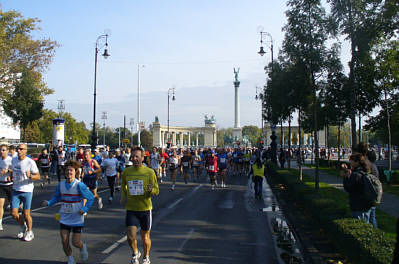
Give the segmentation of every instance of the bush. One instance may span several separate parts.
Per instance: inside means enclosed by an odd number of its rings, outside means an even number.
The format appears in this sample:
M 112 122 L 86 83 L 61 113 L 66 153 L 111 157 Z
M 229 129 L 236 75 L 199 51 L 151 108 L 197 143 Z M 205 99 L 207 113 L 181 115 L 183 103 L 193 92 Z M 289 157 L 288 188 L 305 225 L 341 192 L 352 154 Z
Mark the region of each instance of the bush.
M 274 170 L 271 165 L 268 179 L 274 184 L 284 184 L 290 195 L 294 201 L 300 204 L 323 229 L 327 230 L 327 234 L 340 250 L 345 255 L 356 263 L 390 263 L 392 258 L 394 246 L 394 239 L 392 235 L 375 228 L 371 225 L 355 219 L 350 218 L 351 212 L 349 207 L 347 194 L 327 184 L 321 182 L 319 191 L 317 193 L 314 188 L 314 180 L 304 174 L 303 183 L 299 182 L 296 170 Z

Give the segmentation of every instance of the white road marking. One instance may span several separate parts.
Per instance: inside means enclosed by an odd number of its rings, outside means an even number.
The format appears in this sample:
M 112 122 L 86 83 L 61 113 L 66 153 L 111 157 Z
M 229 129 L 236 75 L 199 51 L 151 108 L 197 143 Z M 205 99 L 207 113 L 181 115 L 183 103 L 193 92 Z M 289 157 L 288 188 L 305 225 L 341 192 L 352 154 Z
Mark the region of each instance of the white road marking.
M 126 240 L 127 242 L 127 237 L 126 235 L 124 236 L 116 242 L 114 243 L 109 247 L 103 251 L 101 252 L 104 254 L 108 254 L 118 247 L 120 244 L 125 242 Z
M 187 235 L 185 239 L 181 245 L 178 250 L 178 252 L 181 252 L 182 251 L 184 247 L 191 237 L 194 231 L 194 229 L 192 228 Z
M 168 209 L 172 209 L 174 207 L 183 200 L 183 198 L 179 198 L 179 199 L 174 202 L 174 203 L 169 206 L 168 205 Z

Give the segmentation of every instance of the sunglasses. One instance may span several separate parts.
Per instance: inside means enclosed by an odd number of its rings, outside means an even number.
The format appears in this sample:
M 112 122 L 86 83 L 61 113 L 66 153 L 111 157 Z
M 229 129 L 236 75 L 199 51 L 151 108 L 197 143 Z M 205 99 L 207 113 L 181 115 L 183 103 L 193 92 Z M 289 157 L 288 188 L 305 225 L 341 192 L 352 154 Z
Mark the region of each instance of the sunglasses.
M 17 148 L 17 150 L 26 150 L 26 148 Z

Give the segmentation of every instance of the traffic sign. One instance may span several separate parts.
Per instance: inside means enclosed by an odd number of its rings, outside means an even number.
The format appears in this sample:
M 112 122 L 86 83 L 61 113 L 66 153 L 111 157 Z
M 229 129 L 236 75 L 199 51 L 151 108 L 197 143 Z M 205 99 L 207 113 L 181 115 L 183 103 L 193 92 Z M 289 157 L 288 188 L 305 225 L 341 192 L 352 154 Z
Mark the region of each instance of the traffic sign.
M 131 141 L 127 138 L 125 138 L 121 141 L 124 143 L 125 143 L 129 144 L 130 142 Z

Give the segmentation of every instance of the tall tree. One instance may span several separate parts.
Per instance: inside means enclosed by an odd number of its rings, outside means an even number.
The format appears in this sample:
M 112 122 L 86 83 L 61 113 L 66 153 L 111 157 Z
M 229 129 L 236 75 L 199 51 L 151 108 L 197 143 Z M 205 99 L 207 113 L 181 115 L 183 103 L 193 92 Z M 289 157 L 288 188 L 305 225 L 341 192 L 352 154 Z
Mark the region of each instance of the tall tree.
M 21 72 L 26 68 L 35 73 L 40 73 L 46 70 L 52 59 L 55 53 L 55 49 L 58 45 L 56 42 L 49 39 L 36 40 L 32 38 L 33 33 L 39 30 L 39 20 L 35 18 L 24 18 L 19 12 L 13 11 L 3 12 L 0 6 L 0 82 L 2 86 L 0 90 L 0 103 L 13 91 L 14 85 L 18 80 Z M 45 86 L 37 86 L 41 94 L 48 94 L 52 91 Z
M 14 81 L 14 87 L 11 94 L 7 95 L 3 103 L 3 107 L 4 111 L 12 120 L 13 124 L 19 124 L 21 128 L 22 132 L 22 138 L 25 142 L 25 131 L 28 125 L 42 116 L 43 102 L 43 97 L 41 91 L 38 87 L 37 83 L 39 83 L 35 77 L 35 73 L 26 68 L 22 72 L 20 78 Z
M 375 42 L 384 35 L 392 36 L 397 28 L 399 21 L 398 17 L 399 7 L 396 0 L 327 0 L 331 5 L 331 9 L 332 17 L 339 26 L 338 29 L 339 34 L 345 35 L 351 46 L 351 58 L 349 62 L 349 70 L 348 85 L 350 93 L 350 99 L 352 102 L 349 112 L 351 121 L 352 145 L 353 149 L 357 143 L 356 132 L 356 113 L 363 114 L 371 109 L 375 106 L 377 96 L 375 93 L 373 78 L 373 60 L 371 54 L 371 50 Z
M 318 106 L 317 94 L 319 89 L 317 81 L 322 75 L 326 64 L 327 52 L 326 42 L 330 34 L 331 24 L 326 14 L 325 10 L 322 6 L 320 0 L 289 0 L 287 3 L 288 9 L 286 12 L 288 23 L 284 26 L 285 36 L 283 43 L 283 50 L 287 58 L 291 64 L 295 64 L 301 62 L 305 63 L 305 75 L 309 80 L 309 84 L 312 91 L 313 105 L 313 117 L 314 125 L 313 129 L 316 155 L 316 168 L 315 187 L 317 191 L 319 187 L 319 160 L 318 131 L 319 129 L 317 120 Z

